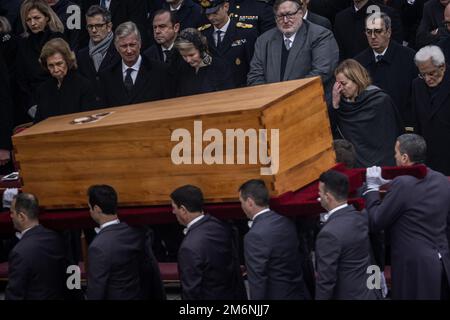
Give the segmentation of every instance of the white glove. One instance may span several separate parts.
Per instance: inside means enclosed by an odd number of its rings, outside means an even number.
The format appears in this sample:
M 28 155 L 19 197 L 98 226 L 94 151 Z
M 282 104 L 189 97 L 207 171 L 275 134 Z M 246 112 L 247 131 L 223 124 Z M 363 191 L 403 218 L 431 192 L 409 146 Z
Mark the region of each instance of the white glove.
M 379 190 L 380 186 L 381 186 L 390 182 L 392 180 L 387 180 L 382 178 L 381 173 L 381 167 L 377 166 L 373 166 L 366 169 L 366 179 L 367 189 L 370 190 Z

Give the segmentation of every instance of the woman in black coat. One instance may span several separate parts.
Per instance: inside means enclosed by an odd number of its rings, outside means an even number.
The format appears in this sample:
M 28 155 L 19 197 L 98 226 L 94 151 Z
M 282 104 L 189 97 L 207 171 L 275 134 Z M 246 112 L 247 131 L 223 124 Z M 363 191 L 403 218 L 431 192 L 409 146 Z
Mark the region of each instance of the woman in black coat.
M 349 59 L 342 62 L 335 71 L 336 82 L 333 87 L 333 110 L 338 134 L 344 139 L 348 140 L 354 145 L 356 154 L 356 167 L 385 166 L 395 166 L 395 160 L 393 151 L 397 137 L 402 133 L 403 124 L 398 111 L 392 99 L 383 91 L 377 87 L 372 85 L 367 70 L 355 60 Z
M 36 98 L 35 96 L 37 87 L 50 77 L 48 74 L 41 66 L 39 62 L 39 57 L 42 49 L 46 42 L 54 38 L 63 37 L 64 27 L 61 21 L 49 6 L 46 1 L 38 0 L 24 1 L 20 9 L 22 25 L 25 31 L 18 43 L 18 51 L 16 64 L 17 68 L 17 80 L 21 91 L 22 97 L 20 105 L 27 113 L 30 108 L 36 104 Z
M 175 42 L 175 46 L 184 60 L 172 67 L 173 72 L 176 80 L 175 90 L 177 96 L 184 96 L 229 89 L 236 87 L 231 73 L 226 61 L 219 58 L 212 58 L 208 51 L 206 39 L 197 29 L 189 28 L 182 31 Z
M 55 38 L 46 43 L 42 50 L 40 61 L 44 69 L 47 69 L 51 76 L 51 78 L 45 81 L 37 90 L 37 110 L 34 122 L 38 122 L 52 116 L 74 113 L 94 109 L 96 105 L 95 95 L 92 87 L 89 81 L 77 73 L 76 68 L 76 61 L 75 54 L 71 51 L 67 42 L 60 38 Z

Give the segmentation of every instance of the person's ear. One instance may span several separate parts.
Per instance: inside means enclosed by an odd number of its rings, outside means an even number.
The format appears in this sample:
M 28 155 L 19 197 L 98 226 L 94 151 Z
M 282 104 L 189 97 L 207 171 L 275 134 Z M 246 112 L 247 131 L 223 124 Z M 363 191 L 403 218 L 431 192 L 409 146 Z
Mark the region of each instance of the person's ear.
M 176 23 L 173 27 L 175 32 L 178 33 L 180 30 L 180 23 Z

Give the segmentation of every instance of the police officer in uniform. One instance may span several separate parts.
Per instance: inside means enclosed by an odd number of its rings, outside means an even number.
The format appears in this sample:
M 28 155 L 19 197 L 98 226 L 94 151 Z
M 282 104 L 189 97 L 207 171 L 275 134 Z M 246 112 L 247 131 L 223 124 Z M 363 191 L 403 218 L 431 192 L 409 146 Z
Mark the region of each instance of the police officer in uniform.
M 258 35 L 256 30 L 252 25 L 230 19 L 228 14 L 230 5 L 228 0 L 206 0 L 202 2 L 206 16 L 211 23 L 198 28 L 207 39 L 210 52 L 213 57 L 220 57 L 228 62 L 229 65 L 232 66 L 232 73 L 236 85 L 241 87 L 246 85 L 250 62 L 253 55 L 255 42 Z

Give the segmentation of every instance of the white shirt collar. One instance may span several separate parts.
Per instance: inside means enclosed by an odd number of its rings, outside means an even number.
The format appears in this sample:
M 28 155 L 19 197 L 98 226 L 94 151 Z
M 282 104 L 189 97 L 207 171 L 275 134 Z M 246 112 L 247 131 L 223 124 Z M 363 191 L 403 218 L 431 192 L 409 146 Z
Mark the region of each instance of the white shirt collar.
M 229 17 L 227 22 L 222 28 L 218 29 L 215 26 L 214 28 L 214 32 L 217 32 L 215 31 L 220 30 L 225 34 L 230 24 L 231 20 Z
M 194 219 L 189 223 L 188 223 L 186 227 L 183 231 L 184 234 L 186 235 L 189 229 L 197 222 L 204 218 L 206 216 L 203 214 L 199 216 Z
M 264 209 L 255 214 L 252 219 L 248 221 L 248 225 L 250 229 L 251 228 L 256 217 L 262 214 L 270 211 L 272 209 L 268 208 L 265 208 L 267 209 Z
M 111 225 L 119 224 L 120 222 L 120 220 L 118 219 L 116 219 L 105 223 L 101 225 L 100 226 L 99 228 L 95 228 L 95 232 L 98 233 L 103 229 Z
M 170 3 L 169 8 L 170 6 L 170 11 L 178 11 L 181 7 L 184 2 L 185 1 L 181 1 L 179 5 L 176 7 L 174 9 Z
M 306 20 L 307 20 L 308 10 L 306 10 L 303 16 L 303 19 Z
M 138 72 L 140 68 L 142 60 L 142 58 L 140 54 L 138 58 L 138 59 L 134 65 L 130 67 L 129 67 L 122 61 L 122 70 L 123 74 L 126 74 L 127 69 L 130 68 L 131 68 Z
M 377 56 L 380 55 L 384 56 L 388 48 L 387 46 L 384 51 L 381 53 L 377 53 L 377 52 L 373 50 L 373 51 L 375 58 L 375 60 Z
M 326 214 L 323 217 L 323 222 L 325 222 L 330 218 L 332 214 L 339 210 L 344 208 L 348 206 L 348 204 L 346 203 L 343 204 L 331 210 Z
M 283 33 L 283 41 L 284 43 L 286 39 L 290 39 L 291 41 L 291 46 L 292 48 L 296 35 L 296 33 L 295 33 L 290 37 L 286 37 Z
M 172 44 L 167 48 L 165 48 L 165 47 L 161 45 L 161 47 L 163 51 L 166 50 L 172 50 L 173 46 L 174 46 L 174 42 L 172 42 Z
M 109 10 L 111 2 L 111 0 L 105 0 L 105 5 L 108 10 Z
M 20 240 L 24 235 L 27 232 L 33 228 L 37 226 L 38 225 L 31 227 L 26 229 L 21 232 L 17 232 L 15 233 L 16 237 Z

